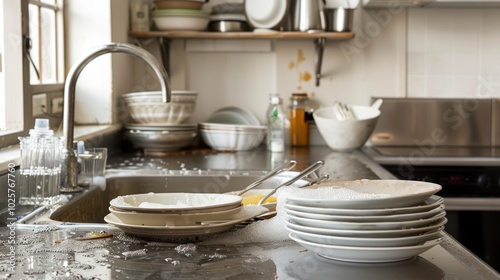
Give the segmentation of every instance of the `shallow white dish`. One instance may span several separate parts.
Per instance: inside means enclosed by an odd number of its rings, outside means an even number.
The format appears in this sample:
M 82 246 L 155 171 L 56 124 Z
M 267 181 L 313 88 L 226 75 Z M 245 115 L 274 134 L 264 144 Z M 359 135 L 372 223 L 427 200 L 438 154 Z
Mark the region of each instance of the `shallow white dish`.
M 272 29 L 278 27 L 283 20 L 286 14 L 287 10 L 287 5 L 288 1 L 284 0 L 276 0 L 272 1 L 266 0 L 246 0 L 244 4 L 245 9 L 245 13 L 248 21 L 254 28 L 265 29 Z
M 388 230 L 351 230 L 333 229 L 329 229 L 307 226 L 299 225 L 295 223 L 290 221 L 286 221 L 286 225 L 290 228 L 300 231 L 305 232 L 320 234 L 339 236 L 354 237 L 362 237 L 367 238 L 382 237 L 387 238 L 396 237 L 413 236 L 421 234 L 425 232 L 431 231 L 436 229 L 446 224 L 447 220 L 446 218 L 442 218 L 437 221 L 429 225 L 423 227 L 402 229 Z
M 352 230 L 369 230 L 367 231 L 376 230 L 394 230 L 412 228 L 416 228 L 426 226 L 435 222 L 444 217 L 445 217 L 446 213 L 442 210 L 440 213 L 432 217 L 424 219 L 420 219 L 404 221 L 384 222 L 353 222 L 331 221 L 313 219 L 294 216 L 286 213 L 287 218 L 293 222 L 300 225 L 321 228 L 329 229 Z
M 439 206 L 428 211 L 393 215 L 388 215 L 366 216 L 354 216 L 336 215 L 322 214 L 303 212 L 296 210 L 291 209 L 287 209 L 289 205 L 285 205 L 285 209 L 288 214 L 298 217 L 329 221 L 350 222 L 386 222 L 405 221 L 429 218 L 436 215 L 444 210 L 445 206 L 443 204 Z
M 147 193 L 145 194 L 138 194 L 122 196 L 118 196 L 110 201 L 110 205 L 118 209 L 130 210 L 140 212 L 184 213 L 195 213 L 219 211 L 235 208 L 241 204 L 242 197 L 234 195 L 209 193 Z
M 242 210 L 234 220 L 227 221 L 227 222 L 204 225 L 188 226 L 150 226 L 132 225 L 124 223 L 117 218 L 114 214 L 110 213 L 104 219 L 106 223 L 111 224 L 119 228 L 128 234 L 143 237 L 163 240 L 182 239 L 190 239 L 202 237 L 228 230 L 240 223 L 251 219 L 268 211 L 265 207 L 251 207 Z
M 370 180 L 365 179 L 359 180 L 321 183 L 306 189 L 308 190 L 317 189 L 317 192 L 311 197 L 289 197 L 287 203 L 304 206 L 332 208 L 375 209 L 401 207 L 405 207 L 418 205 L 441 189 L 440 185 L 432 183 L 418 181 L 398 180 Z M 346 189 L 350 191 L 367 195 L 378 195 L 381 197 L 363 198 L 336 198 L 335 193 Z M 332 198 L 324 198 L 328 196 Z
M 205 122 L 208 123 L 230 124 L 245 125 L 260 125 L 259 121 L 255 115 L 248 111 L 238 107 L 230 106 L 228 107 L 224 107 L 214 112 Z
M 129 225 L 152 226 L 190 226 L 200 224 L 201 222 L 231 219 L 235 215 L 242 209 L 242 205 L 238 206 L 238 207 L 226 210 L 203 213 L 177 213 L 173 214 L 163 213 L 144 213 L 132 211 L 125 211 L 116 209 L 111 206 L 107 209 L 122 222 Z
M 369 209 L 360 209 L 338 208 L 328 208 L 309 206 L 303 206 L 286 203 L 286 208 L 298 211 L 305 213 L 313 213 L 329 215 L 359 216 L 369 216 L 392 215 L 415 213 L 429 211 L 438 207 L 442 205 L 445 199 L 437 195 L 433 195 L 427 199 L 421 204 L 416 206 L 406 207 L 391 208 Z
M 304 240 L 320 244 L 365 247 L 387 247 L 406 246 L 417 245 L 429 240 L 439 237 L 444 227 L 443 225 L 437 229 L 419 235 L 388 238 L 373 238 L 351 237 L 317 234 L 299 231 L 286 226 L 287 230 L 288 230 L 298 237 Z
M 369 263 L 388 262 L 400 261 L 411 258 L 420 254 L 439 244 L 443 241 L 443 238 L 438 238 L 430 240 L 420 245 L 396 247 L 358 247 L 348 246 L 328 245 L 320 244 L 304 240 L 298 237 L 294 234 L 290 233 L 290 238 L 306 248 L 321 256 L 326 258 L 344 261 Z

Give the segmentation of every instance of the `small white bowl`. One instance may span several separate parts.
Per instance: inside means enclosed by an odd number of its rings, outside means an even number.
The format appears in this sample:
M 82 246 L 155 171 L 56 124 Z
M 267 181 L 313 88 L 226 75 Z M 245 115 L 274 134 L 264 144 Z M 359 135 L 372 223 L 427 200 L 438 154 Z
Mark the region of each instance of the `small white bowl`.
M 171 31 L 175 30 L 181 31 L 179 30 L 186 31 L 202 31 L 206 29 L 210 20 L 209 17 L 189 16 L 164 15 L 163 15 L 159 16 L 153 17 L 153 20 L 158 30 Z
M 199 130 L 202 137 L 206 144 L 213 149 L 221 151 L 246 151 L 254 148 L 261 144 L 266 134 L 266 126 L 251 126 L 253 129 L 243 129 L 239 130 L 238 127 L 243 127 L 245 126 L 228 125 L 224 125 L 229 127 L 227 128 L 221 128 L 220 126 L 208 128 L 201 126 Z
M 319 131 L 326 143 L 331 149 L 341 151 L 357 149 L 363 146 L 373 131 L 380 115 L 380 111 L 378 109 L 368 106 L 361 106 L 355 105 L 350 107 L 356 116 L 356 120 L 338 120 L 335 115 L 333 107 L 327 107 L 316 110 L 313 114 L 314 120 Z

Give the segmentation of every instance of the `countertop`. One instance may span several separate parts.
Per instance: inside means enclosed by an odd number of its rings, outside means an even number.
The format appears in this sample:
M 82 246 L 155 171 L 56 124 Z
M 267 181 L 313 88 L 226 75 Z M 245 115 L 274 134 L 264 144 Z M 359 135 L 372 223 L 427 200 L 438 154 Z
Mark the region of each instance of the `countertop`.
M 316 279 L 500 279 L 500 275 L 444 232 L 443 242 L 418 256 L 405 261 L 381 264 L 361 264 L 328 260 L 318 256 L 290 240 L 271 242 L 246 242 L 242 240 L 217 243 L 203 242 L 194 244 L 151 241 L 129 236 L 117 229 L 104 224 L 55 224 L 46 225 L 19 224 L 16 228 L 1 227 L 0 264 L 0 279 L 17 279 Z M 332 180 L 391 178 L 394 177 L 361 151 L 341 153 L 335 152 L 326 147 L 311 147 L 298 149 L 290 149 L 277 158 L 263 149 L 237 153 L 215 153 L 204 151 L 193 153 L 172 153 L 163 157 L 146 157 L 136 154 L 118 155 L 110 158 L 108 168 L 109 173 L 129 173 L 145 169 L 152 173 L 168 174 L 168 172 L 193 174 L 201 171 L 227 173 L 237 170 L 250 173 L 271 169 L 274 163 L 293 158 L 299 162 L 298 170 L 318 160 L 324 160 L 325 164 L 319 172 L 329 174 Z M 71 238 L 87 235 L 91 231 L 102 231 L 112 233 L 113 237 L 84 241 L 76 241 Z M 232 237 L 244 231 L 243 227 L 231 230 Z

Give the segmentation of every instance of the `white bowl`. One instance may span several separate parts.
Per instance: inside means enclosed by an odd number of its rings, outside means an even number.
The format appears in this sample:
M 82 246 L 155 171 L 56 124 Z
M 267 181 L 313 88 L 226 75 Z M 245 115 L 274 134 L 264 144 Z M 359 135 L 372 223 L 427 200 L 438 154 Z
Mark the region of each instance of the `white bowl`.
M 209 17 L 187 16 L 161 15 L 163 16 L 158 16 L 152 18 L 156 26 L 160 30 L 170 31 L 174 30 L 193 31 L 201 31 L 206 29 L 209 22 Z
M 266 134 L 266 126 L 251 126 L 256 129 L 238 130 L 235 126 L 229 125 L 225 125 L 231 127 L 226 129 L 222 128 L 208 128 L 200 126 L 200 133 L 205 143 L 213 149 L 221 151 L 243 151 L 250 150 L 261 144 Z
M 110 201 L 110 205 L 117 209 L 152 213 L 150 212 L 169 213 L 202 213 L 227 210 L 241 206 L 242 197 L 236 195 L 207 193 L 148 193 L 146 194 L 138 194 L 122 196 L 118 196 Z
M 150 124 L 163 125 L 178 124 L 187 120 L 192 114 L 196 106 L 197 93 L 190 91 L 172 91 L 172 100 L 167 103 L 163 103 L 161 92 L 157 91 L 152 91 L 150 92 L 145 92 L 131 93 L 123 95 L 123 99 L 132 120 L 141 124 Z
M 110 206 L 108 210 L 112 213 L 124 223 L 133 225 L 154 226 L 183 226 L 198 225 L 202 222 L 213 221 L 217 221 L 230 219 L 242 209 L 242 204 L 241 206 L 226 210 L 202 213 L 144 213 L 132 211 L 123 211 Z
M 356 117 L 356 120 L 337 120 L 335 116 L 333 107 L 327 107 L 316 110 L 313 114 L 314 120 L 319 131 L 326 143 L 331 149 L 341 151 L 357 149 L 363 146 L 373 131 L 380 115 L 380 111 L 374 107 L 354 105 L 351 108 Z

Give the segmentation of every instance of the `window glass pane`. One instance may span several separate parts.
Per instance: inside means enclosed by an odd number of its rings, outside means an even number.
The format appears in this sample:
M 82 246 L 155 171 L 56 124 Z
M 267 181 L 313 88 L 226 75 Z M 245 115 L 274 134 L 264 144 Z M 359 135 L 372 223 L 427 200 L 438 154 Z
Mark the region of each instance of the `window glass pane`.
M 41 2 L 54 5 L 56 2 L 56 0 L 42 0 Z
M 37 76 L 35 69 L 35 66 L 39 71 L 41 70 L 40 63 L 40 45 L 39 41 L 41 39 L 39 35 L 40 19 L 39 7 L 34 5 L 29 5 L 29 37 L 31 38 L 32 46 L 30 53 L 32 60 L 35 65 L 36 66 L 30 65 L 30 84 L 36 84 L 41 83 Z
M 44 83 L 53 83 L 57 82 L 56 55 L 57 51 L 56 42 L 56 23 L 55 25 L 56 18 L 55 11 L 44 8 L 42 8 L 40 13 L 41 41 L 41 82 Z

